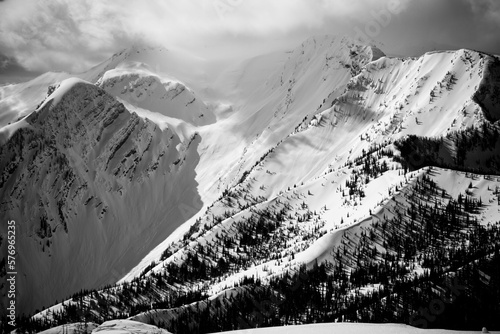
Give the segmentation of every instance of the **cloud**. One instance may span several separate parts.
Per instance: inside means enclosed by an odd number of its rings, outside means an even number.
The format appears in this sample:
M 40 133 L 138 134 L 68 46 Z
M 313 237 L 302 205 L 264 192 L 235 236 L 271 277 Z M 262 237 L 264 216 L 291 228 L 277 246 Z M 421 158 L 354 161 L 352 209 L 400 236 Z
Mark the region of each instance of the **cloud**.
M 500 37 L 497 32 L 500 31 L 500 2 L 493 0 L 413 0 L 405 13 L 400 16 L 400 24 L 395 25 L 394 30 L 414 43 L 418 43 L 424 40 L 444 45 L 454 45 L 459 48 L 471 48 L 500 54 Z
M 6 1 L 2 6 L 0 17 L 0 44 L 4 53 L 9 56 L 13 56 L 24 66 L 29 69 L 56 70 L 62 70 L 66 69 L 77 70 L 85 68 L 94 63 L 96 57 L 114 50 L 122 37 L 128 41 L 129 37 L 123 35 L 119 20 L 112 18 L 116 10 L 93 2 L 75 2 L 58 0 L 49 2 L 26 0 L 18 0 L 14 1 Z
M 34 70 L 56 70 L 81 71 L 105 59 L 114 53 L 136 42 L 161 44 L 169 48 L 182 48 L 203 57 L 221 57 L 257 53 L 286 45 L 297 45 L 303 39 L 313 34 L 353 34 L 355 27 L 363 27 L 373 19 L 373 14 L 387 7 L 390 2 L 398 1 L 405 10 L 380 32 L 379 39 L 394 43 L 402 43 L 416 36 L 422 39 L 429 35 L 458 44 L 464 43 L 479 48 L 494 45 L 500 49 L 496 33 L 500 19 L 499 1 L 493 0 L 267 0 L 153 0 L 143 1 L 127 0 L 112 2 L 93 0 L 72 1 L 68 0 L 17 0 L 0 2 L 0 50 L 7 55 L 14 58 L 24 67 Z M 465 24 L 468 19 L 474 24 Z

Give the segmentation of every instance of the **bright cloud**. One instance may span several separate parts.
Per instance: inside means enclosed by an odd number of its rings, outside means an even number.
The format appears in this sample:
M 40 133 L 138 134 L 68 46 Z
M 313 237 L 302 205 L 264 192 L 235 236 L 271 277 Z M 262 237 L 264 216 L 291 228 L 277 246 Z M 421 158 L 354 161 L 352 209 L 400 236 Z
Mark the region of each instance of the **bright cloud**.
M 490 31 L 500 25 L 500 7 L 497 0 L 256 0 L 150 0 L 146 1 L 130 0 L 115 1 L 87 0 L 76 1 L 66 0 L 5 0 L 0 3 L 0 52 L 16 59 L 22 65 L 31 70 L 59 70 L 80 71 L 98 63 L 121 49 L 139 41 L 164 45 L 168 48 L 181 48 L 204 57 L 214 57 L 258 53 L 283 45 L 296 45 L 309 36 L 315 34 L 354 34 L 354 27 L 364 29 L 366 24 L 374 21 L 374 14 L 396 3 L 403 11 L 374 37 L 383 41 L 406 41 L 418 31 L 422 30 L 421 38 L 429 35 L 425 28 L 434 27 L 439 30 L 433 35 L 452 44 L 458 44 L 461 39 L 474 45 L 484 43 L 491 50 L 500 50 L 497 36 Z M 466 33 L 463 19 L 468 16 L 476 22 L 482 22 L 476 28 L 468 26 Z M 442 7 L 450 12 L 443 10 L 440 15 L 425 16 L 431 10 Z M 455 28 L 463 25 L 464 33 L 461 37 Z M 442 23 L 449 23 L 449 30 Z M 457 7 L 460 15 L 456 16 Z

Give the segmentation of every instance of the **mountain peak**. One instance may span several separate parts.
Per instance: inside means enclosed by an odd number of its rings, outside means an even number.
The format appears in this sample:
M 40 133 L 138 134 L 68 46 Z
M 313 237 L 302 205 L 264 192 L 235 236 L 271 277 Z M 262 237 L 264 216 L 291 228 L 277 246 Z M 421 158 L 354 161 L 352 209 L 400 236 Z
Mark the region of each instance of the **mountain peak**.
M 64 96 L 70 92 L 73 87 L 80 83 L 91 85 L 92 84 L 82 79 L 75 77 L 70 77 L 72 78 L 65 79 L 55 86 L 49 86 L 48 91 L 48 95 L 44 101 L 36 110 L 41 110 L 50 100 L 53 108 Z

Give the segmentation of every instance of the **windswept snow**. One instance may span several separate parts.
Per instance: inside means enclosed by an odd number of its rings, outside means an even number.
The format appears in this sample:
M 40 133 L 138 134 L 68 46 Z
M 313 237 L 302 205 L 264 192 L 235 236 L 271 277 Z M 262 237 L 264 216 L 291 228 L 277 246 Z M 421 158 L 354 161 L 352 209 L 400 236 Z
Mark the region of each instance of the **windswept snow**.
M 46 101 L 38 108 L 36 109 L 40 109 L 44 107 L 47 102 L 52 101 L 51 107 L 53 108 L 57 105 L 64 95 L 68 93 L 75 85 L 79 83 L 83 83 L 90 84 L 90 83 L 86 81 L 76 77 L 72 77 L 61 81 L 51 94 L 47 97 Z
M 29 125 L 26 121 L 26 117 L 22 119 L 13 123 L 0 128 L 0 145 L 2 145 L 6 143 L 16 131 L 20 129 L 25 127 L 29 127 Z
M 142 71 L 115 70 L 117 69 L 106 72 L 102 79 L 98 84 L 110 94 L 128 102 L 130 104 L 143 109 L 173 118 L 181 120 L 196 126 L 201 126 L 215 122 L 215 117 L 207 105 L 191 90 L 179 82 L 168 80 L 163 80 L 156 76 Z
M 2 145 L 12 136 L 14 132 L 21 128 L 29 126 L 26 120 L 30 113 L 34 111 L 34 105 L 41 102 L 42 92 L 46 92 L 48 84 L 55 77 L 47 75 L 44 75 L 31 81 L 31 85 L 23 84 L 5 86 L 0 88 L 0 145 Z M 40 110 L 44 105 L 50 101 L 54 107 L 66 93 L 77 83 L 88 83 L 81 79 L 73 77 L 65 79 L 59 83 L 57 88 L 50 94 L 45 99 L 43 103 L 38 105 L 37 110 Z M 64 77 L 61 75 L 56 77 L 59 78 Z
M 15 122 L 33 112 L 40 103 L 46 96 L 48 87 L 66 79 L 71 77 L 71 75 L 67 73 L 53 73 L 49 72 L 25 83 L 23 83 L 0 86 L 0 127 Z

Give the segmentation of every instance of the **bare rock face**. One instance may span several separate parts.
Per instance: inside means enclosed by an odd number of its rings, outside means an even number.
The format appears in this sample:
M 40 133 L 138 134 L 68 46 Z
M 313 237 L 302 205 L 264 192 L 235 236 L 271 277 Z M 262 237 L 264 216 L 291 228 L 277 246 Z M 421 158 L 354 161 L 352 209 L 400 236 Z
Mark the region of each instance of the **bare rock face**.
M 18 303 L 20 312 L 31 312 L 80 290 L 115 282 L 148 252 L 143 243 L 131 241 L 139 236 L 152 244 L 160 243 L 180 222 L 175 218 L 191 214 L 178 211 L 179 204 L 185 202 L 183 195 L 197 198 L 193 167 L 197 161 L 196 144 L 189 150 L 176 149 L 181 140 L 169 129 L 160 130 L 157 125 L 130 112 L 111 95 L 91 84 L 75 83 L 57 102 L 49 97 L 41 107 L 27 118 L 29 126 L 19 130 L 0 149 L 0 191 L 2 220 L 15 220 L 18 228 L 17 244 L 17 270 L 23 274 L 18 277 Z M 184 178 L 183 188 L 176 187 L 178 178 Z M 144 210 L 136 210 L 137 201 Z
M 475 102 L 481 106 L 484 114 L 487 119 L 492 122 L 498 121 L 500 118 L 500 60 L 495 57 L 488 57 L 483 73 L 483 78 L 476 93 L 475 92 L 474 98 Z

